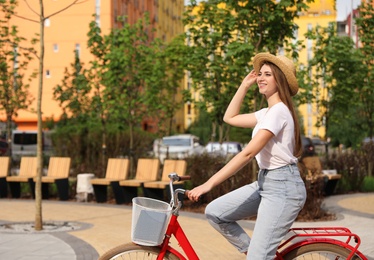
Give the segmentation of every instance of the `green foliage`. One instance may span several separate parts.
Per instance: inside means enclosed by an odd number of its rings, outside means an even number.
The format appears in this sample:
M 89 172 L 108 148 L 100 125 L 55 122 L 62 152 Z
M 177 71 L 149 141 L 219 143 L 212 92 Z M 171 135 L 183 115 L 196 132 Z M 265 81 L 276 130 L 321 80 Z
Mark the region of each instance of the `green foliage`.
M 206 153 L 204 154 L 187 158 L 187 175 L 191 175 L 191 182 L 188 184 L 193 187 L 200 185 L 206 181 L 228 162 L 227 161 L 226 158 L 218 156 L 212 157 Z M 220 196 L 253 181 L 256 176 L 252 172 L 251 164 L 249 164 L 246 166 L 236 174 L 221 184 L 216 187 L 208 193 L 204 195 L 198 203 L 199 205 L 207 203 Z
M 358 143 L 362 136 L 362 128 L 363 122 L 356 114 L 363 110 L 358 97 L 356 94 L 357 86 L 363 84 L 362 75 L 363 70 L 360 52 L 354 48 L 354 43 L 350 37 L 337 36 L 336 27 L 333 23 L 326 28 L 318 26 L 306 34 L 307 39 L 314 40 L 315 44 L 313 47 L 313 58 L 309 60 L 308 66 L 304 67 L 304 85 L 309 86 L 304 94 L 311 103 L 315 103 L 319 112 L 317 125 L 326 127 L 326 137 L 331 137 L 333 143 L 342 143 L 350 146 Z
M 13 117 L 17 116 L 18 109 L 27 109 L 33 100 L 33 98 L 28 91 L 29 87 L 27 80 L 29 81 L 36 75 L 32 74 L 30 78 L 26 79 L 25 74 L 27 71 L 29 62 L 32 60 L 32 55 L 35 51 L 28 44 L 25 38 L 21 37 L 17 27 L 15 26 L 10 26 L 11 22 L 10 21 L 14 15 L 14 11 L 17 5 L 17 1 L 2 1 L 0 8 L 0 13 L 4 15 L 0 17 L 0 109 L 4 110 L 7 118 L 7 136 L 10 136 Z
M 212 130 L 211 131 L 212 124 L 209 115 L 205 112 L 207 111 L 202 110 L 199 114 L 199 116 L 190 126 L 187 130 L 187 132 L 197 136 L 200 138 L 200 142 L 205 145 L 206 144 L 211 140 L 211 136 Z
M 147 15 L 134 24 L 124 23 L 123 27 L 112 29 L 108 35 L 101 35 L 101 30 L 95 22 L 90 23 L 88 46 L 91 52 L 95 57 L 84 73 L 90 84 L 90 90 L 92 95 L 91 116 L 101 118 L 103 129 L 106 121 L 114 120 L 121 121 L 129 126 L 130 131 L 139 125 L 145 118 L 154 118 L 155 122 L 160 122 L 160 136 L 171 131 L 173 120 L 176 111 L 183 105 L 180 99 L 178 91 L 184 74 L 183 58 L 185 54 L 184 38 L 176 37 L 167 45 L 152 37 L 151 27 Z M 117 19 L 125 19 L 124 16 Z
M 349 150 L 339 153 L 333 153 L 325 164 L 325 169 L 336 169 L 338 173 L 342 175 L 342 178 L 339 180 L 336 191 L 339 193 L 353 192 L 364 191 L 363 189 L 365 181 L 364 180 L 369 176 L 369 172 L 373 172 L 374 150 L 374 142 L 369 142 L 353 150 Z
M 362 189 L 363 192 L 374 192 L 374 177 L 370 176 L 372 177 L 366 176 L 368 177 L 365 177 L 363 182 Z
M 359 57 L 362 62 L 361 70 L 359 76 L 361 77 L 361 81 L 357 83 L 357 88 L 362 105 L 363 109 L 362 108 L 361 115 L 365 118 L 365 122 L 368 129 L 368 136 L 373 137 L 374 135 L 374 66 L 373 62 L 374 58 L 374 47 L 373 49 L 374 35 L 371 29 L 374 25 L 374 13 L 373 0 L 368 1 L 363 1 L 358 9 L 360 14 L 358 18 L 356 18 L 356 23 L 358 30 L 358 36 L 360 40 L 361 46 L 359 49 L 361 52 L 361 56 Z
M 191 125 L 187 130 L 187 132 L 195 135 L 200 137 L 201 143 L 206 145 L 209 141 L 217 139 L 211 134 L 217 131 L 212 131 L 213 123 L 212 125 L 211 119 L 206 111 L 202 110 L 199 114 L 198 119 L 191 124 Z M 232 128 L 228 125 L 227 127 L 230 131 L 225 138 L 228 141 L 236 141 L 244 144 L 249 142 L 251 138 L 252 133 L 252 129 L 240 128 Z
M 219 141 L 227 140 L 229 130 L 223 122 L 223 116 L 228 105 L 237 88 L 245 76 L 252 70 L 251 57 L 258 52 L 265 51 L 276 53 L 279 47 L 289 46 L 290 50 L 295 49 L 286 41 L 293 38 L 293 31 L 297 28 L 292 19 L 297 18 L 299 12 L 306 9 L 305 1 L 288 1 L 282 0 L 277 3 L 271 0 L 263 1 L 227 1 L 208 0 L 200 3 L 197 8 L 195 2 L 188 6 L 184 15 L 184 22 L 188 31 L 186 35 L 189 48 L 186 58 L 187 69 L 190 73 L 193 88 L 198 91 L 201 97 L 196 104 L 199 109 L 207 111 L 211 119 L 212 125 L 212 136 L 217 137 Z M 256 110 L 261 107 L 261 98 L 256 90 L 248 93 L 247 98 L 244 103 L 248 105 L 243 108 L 246 112 Z M 215 133 L 218 126 L 218 135 Z
M 187 160 L 187 174 L 191 176 L 191 180 L 185 186 L 186 189 L 191 189 L 203 183 L 207 180 L 219 170 L 227 163 L 227 159 L 223 157 L 217 156 L 213 157 L 207 154 L 189 157 Z M 299 165 L 301 174 L 306 184 L 307 196 L 307 200 L 302 210 L 299 215 L 299 219 L 303 221 L 321 219 L 329 215 L 322 208 L 323 198 L 324 200 L 323 190 L 324 184 L 322 179 L 313 183 L 306 181 L 305 177 L 307 173 L 306 169 Z M 257 168 L 253 171 L 252 163 L 250 163 L 233 176 L 221 184 L 216 187 L 208 193 L 202 196 L 198 202 L 189 206 L 192 208 L 202 206 L 227 193 L 244 185 L 251 183 L 257 179 Z
M 102 144 L 102 129 L 99 121 L 92 121 L 82 122 L 76 119 L 68 119 L 59 123 L 52 136 L 55 156 L 68 156 L 72 158 L 72 168 L 75 175 L 84 172 L 91 172 L 95 173 L 99 176 L 103 177 L 106 168 L 107 158 L 126 157 L 132 157 L 136 160 L 141 157 L 149 157 L 148 152 L 152 150 L 152 144 L 155 136 L 139 129 L 135 129 L 134 134 L 134 147 L 132 150 L 129 146 L 130 133 L 128 128 L 124 128 L 123 123 L 113 122 L 109 122 L 106 127 L 107 135 L 107 140 L 105 150 Z
M 91 87 L 87 78 L 86 73 L 83 68 L 83 64 L 81 63 L 77 52 L 75 50 L 75 61 L 71 65 L 72 73 L 65 67 L 65 74 L 61 84 L 56 86 L 53 93 L 54 99 L 58 101 L 65 114 L 69 113 L 71 117 L 82 117 L 86 116 L 91 110 L 92 103 L 92 99 L 89 95 L 91 91 Z
M 158 118 L 159 126 L 159 137 L 172 134 L 174 118 L 176 111 L 180 110 L 184 104 L 182 98 L 181 91 L 182 79 L 184 78 L 185 58 L 188 55 L 186 47 L 184 44 L 184 35 L 177 36 L 168 44 L 166 46 L 157 41 L 154 43 L 155 59 L 153 62 L 152 76 L 147 85 L 146 93 L 148 100 L 148 110 L 152 111 L 154 116 Z

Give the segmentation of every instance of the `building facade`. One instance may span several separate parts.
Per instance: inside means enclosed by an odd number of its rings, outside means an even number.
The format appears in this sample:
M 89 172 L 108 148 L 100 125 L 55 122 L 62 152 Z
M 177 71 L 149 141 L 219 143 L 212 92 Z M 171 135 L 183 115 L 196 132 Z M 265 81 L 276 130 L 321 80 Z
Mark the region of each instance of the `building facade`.
M 53 88 L 62 82 L 65 68 L 69 68 L 74 61 L 75 51 L 78 51 L 80 59 L 84 64 L 88 64 L 92 57 L 87 47 L 89 23 L 95 20 L 100 27 L 103 34 L 109 34 L 111 29 L 120 27 L 122 22 L 117 19 L 118 16 L 127 16 L 126 22 L 132 24 L 147 12 L 149 13 L 151 27 L 158 29 L 153 36 L 168 41 L 178 34 L 183 33 L 183 25 L 180 19 L 182 15 L 184 6 L 183 0 L 116 0 L 110 1 L 98 0 L 80 1 L 61 12 L 66 7 L 74 0 L 64 1 L 44 1 L 45 29 L 45 53 L 43 77 L 42 110 L 43 120 L 50 119 L 58 121 L 62 113 L 61 109 L 58 104 L 53 98 Z M 19 5 L 16 9 L 16 15 L 11 22 L 18 27 L 19 34 L 30 42 L 39 32 L 39 10 L 39 1 L 18 1 Z M 35 100 L 28 110 L 20 110 L 14 121 L 18 129 L 25 130 L 33 130 L 37 128 L 36 101 L 38 93 L 38 79 L 36 78 L 30 84 L 30 93 Z M 29 75 L 38 70 L 38 60 L 34 59 L 28 67 Z M 4 111 L 0 111 L 0 120 L 5 121 Z M 179 112 L 179 120 L 183 120 L 183 112 Z M 35 44 L 34 48 L 39 51 L 39 45 Z
M 295 22 L 299 27 L 298 31 L 295 34 L 297 40 L 302 40 L 306 49 L 302 49 L 299 54 L 299 62 L 306 65 L 313 56 L 313 48 L 314 42 L 305 38 L 305 33 L 317 26 L 327 27 L 329 23 L 333 23 L 336 22 L 337 13 L 336 13 L 334 0 L 315 0 L 314 3 L 309 4 L 309 9 L 303 13 L 301 13 L 299 18 Z M 323 114 L 322 108 L 318 107 L 317 103 L 311 102 L 298 107 L 300 113 L 303 119 L 303 127 L 305 131 L 305 135 L 309 137 L 318 137 L 325 138 L 325 134 L 326 130 L 324 125 L 318 126 L 317 121 L 319 117 Z M 315 98 L 324 98 L 327 92 L 323 90 L 323 83 L 321 82 L 319 94 L 321 94 Z

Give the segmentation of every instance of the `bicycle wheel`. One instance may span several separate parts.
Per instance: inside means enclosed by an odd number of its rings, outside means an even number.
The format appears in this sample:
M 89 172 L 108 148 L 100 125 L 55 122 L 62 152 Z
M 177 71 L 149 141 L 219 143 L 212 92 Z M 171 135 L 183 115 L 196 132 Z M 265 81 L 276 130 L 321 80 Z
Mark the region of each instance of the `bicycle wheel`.
M 99 260 L 119 260 L 134 259 L 132 260 L 140 259 L 144 260 L 151 259 L 156 259 L 160 252 L 160 248 L 158 247 L 144 246 L 138 245 L 131 243 L 127 243 L 129 244 L 124 244 L 116 247 L 110 250 L 100 257 Z M 178 260 L 179 258 L 175 255 L 169 252 L 167 252 L 164 258 L 166 260 Z
M 322 243 L 314 243 L 316 244 L 311 244 L 303 246 L 296 248 L 288 253 L 284 256 L 284 260 L 292 260 L 296 259 L 301 260 L 306 259 L 311 260 L 316 259 L 320 260 L 337 259 L 347 259 L 351 251 L 348 249 L 338 245 Z M 356 254 L 350 259 L 355 260 L 363 259 L 359 255 Z

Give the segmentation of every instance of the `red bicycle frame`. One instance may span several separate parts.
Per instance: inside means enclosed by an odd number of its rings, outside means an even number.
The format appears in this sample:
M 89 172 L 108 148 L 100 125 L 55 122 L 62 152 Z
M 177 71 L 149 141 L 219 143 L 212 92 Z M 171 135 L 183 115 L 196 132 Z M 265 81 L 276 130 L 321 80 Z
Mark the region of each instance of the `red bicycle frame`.
M 289 238 L 279 245 L 275 260 L 283 260 L 285 255 L 295 249 L 306 245 L 319 243 L 332 244 L 346 248 L 351 251 L 347 259 L 351 259 L 355 254 L 359 256 L 364 260 L 368 259 L 358 251 L 358 248 L 361 243 L 359 236 L 351 232 L 348 228 L 342 227 L 319 227 L 315 228 L 291 228 L 288 233 L 291 234 Z M 165 237 L 161 245 L 159 246 L 161 249 L 159 254 L 156 260 L 162 260 L 166 253 L 169 252 L 175 255 L 180 259 L 185 260 L 200 260 L 189 241 L 178 221 L 179 211 L 181 205 L 178 200 L 178 193 L 184 194 L 185 190 L 177 189 L 174 193 L 173 185 L 173 181 L 187 180 L 191 177 L 187 176 L 181 177 L 174 173 L 169 175 L 170 181 L 170 191 L 172 195 L 172 201 L 174 201 L 174 205 L 178 205 L 172 213 L 166 232 Z M 169 245 L 172 234 L 175 237 L 186 256 L 185 256 Z M 346 242 L 333 238 L 339 238 L 346 238 Z M 354 242 L 355 246 L 350 245 Z
M 351 252 L 347 259 L 348 260 L 356 254 L 360 256 L 363 260 L 368 259 L 358 251 L 358 248 L 361 243 L 361 240 L 359 236 L 351 232 L 348 228 L 342 227 L 319 227 L 315 228 L 291 228 L 288 233 L 294 233 L 291 237 L 286 240 L 278 246 L 278 250 L 284 250 L 277 254 L 277 259 L 282 260 L 284 255 L 296 248 L 310 244 L 318 243 L 319 242 L 332 244 L 341 246 L 350 250 Z M 346 242 L 334 239 L 330 237 L 337 237 L 346 238 Z M 291 241 L 295 242 L 292 240 L 296 240 L 295 244 L 288 245 Z M 354 239 L 355 246 L 349 245 Z M 297 238 L 302 238 L 302 241 L 297 241 Z
M 348 260 L 357 253 L 362 259 L 367 260 L 367 258 L 358 251 L 358 248 L 361 243 L 359 236 L 351 232 L 348 228 L 342 227 L 319 227 L 315 228 L 291 228 L 288 232 L 294 234 L 289 238 L 279 245 L 276 255 L 276 259 L 282 260 L 285 255 L 294 249 L 300 247 L 310 244 L 319 243 L 317 242 L 333 244 L 341 246 L 350 250 L 351 252 L 347 259 Z M 163 243 L 160 245 L 161 251 L 157 258 L 158 260 L 162 260 L 166 253 L 168 251 L 174 254 L 183 260 L 189 259 L 190 260 L 199 260 L 199 258 L 194 250 L 179 223 L 176 215 L 172 215 L 166 233 Z M 172 235 L 174 235 L 187 257 L 187 258 L 168 244 Z M 331 237 L 341 237 L 346 238 L 346 241 L 340 241 Z M 355 243 L 355 246 L 350 245 L 353 239 Z M 294 243 L 290 245 L 291 240 Z M 300 242 L 297 238 L 301 238 Z
M 176 255 L 181 259 L 185 259 L 187 258 L 170 246 L 169 243 L 171 236 L 174 235 L 183 250 L 187 256 L 189 260 L 197 260 L 199 259 L 183 230 L 180 225 L 177 219 L 177 215 L 173 214 L 172 215 L 166 232 L 164 241 L 163 242 L 160 247 L 161 247 L 161 251 L 157 258 L 158 260 L 162 260 L 165 255 L 166 252 L 168 251 Z

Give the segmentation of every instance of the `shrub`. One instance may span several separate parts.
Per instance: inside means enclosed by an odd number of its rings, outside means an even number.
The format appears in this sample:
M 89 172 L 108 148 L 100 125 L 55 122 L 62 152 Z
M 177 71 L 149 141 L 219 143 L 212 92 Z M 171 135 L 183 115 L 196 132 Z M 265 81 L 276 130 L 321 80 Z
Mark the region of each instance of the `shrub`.
M 57 128 L 52 136 L 54 148 L 54 154 L 58 156 L 68 156 L 72 158 L 72 177 L 81 172 L 90 172 L 95 173 L 97 177 L 101 177 L 105 174 L 107 159 L 121 157 L 131 157 L 135 163 L 139 157 L 148 157 L 148 153 L 152 148 L 152 144 L 154 139 L 154 135 L 139 129 L 134 132 L 134 147 L 132 151 L 129 148 L 130 139 L 128 130 L 122 128 L 117 124 L 113 124 L 107 125 L 107 129 L 105 137 L 105 147 L 103 147 L 103 136 L 101 128 L 99 125 L 76 124 L 72 123 Z
M 199 185 L 206 181 L 227 163 L 227 159 L 219 156 L 213 157 L 207 154 L 194 156 L 187 159 L 187 174 L 191 176 L 191 180 L 186 188 L 190 189 Z M 253 161 L 247 165 L 236 174 L 221 184 L 216 187 L 210 192 L 206 194 L 196 203 L 189 203 L 188 206 L 192 208 L 200 208 L 214 199 L 242 186 L 250 183 L 257 179 L 257 174 L 258 170 L 256 161 Z M 307 199 L 304 207 L 300 213 L 298 219 L 305 221 L 325 218 L 329 216 L 322 208 L 323 198 L 323 191 L 324 183 L 322 177 L 312 183 L 306 180 L 307 170 L 302 164 L 299 164 L 300 173 L 306 184 L 307 194 Z
M 206 181 L 219 170 L 227 163 L 227 158 L 220 156 L 212 156 L 206 153 L 201 155 L 197 155 L 187 158 L 187 174 L 191 176 L 191 180 L 188 188 L 192 188 L 198 186 L 202 184 Z M 252 182 L 253 178 L 251 164 L 248 164 L 236 174 L 221 184 L 216 187 L 210 192 L 206 194 L 199 200 L 198 205 L 205 204 L 220 196 L 244 185 Z
M 370 177 L 368 176 L 366 177 L 365 177 L 363 182 L 362 189 L 363 192 L 374 192 L 374 177 L 370 176 Z

